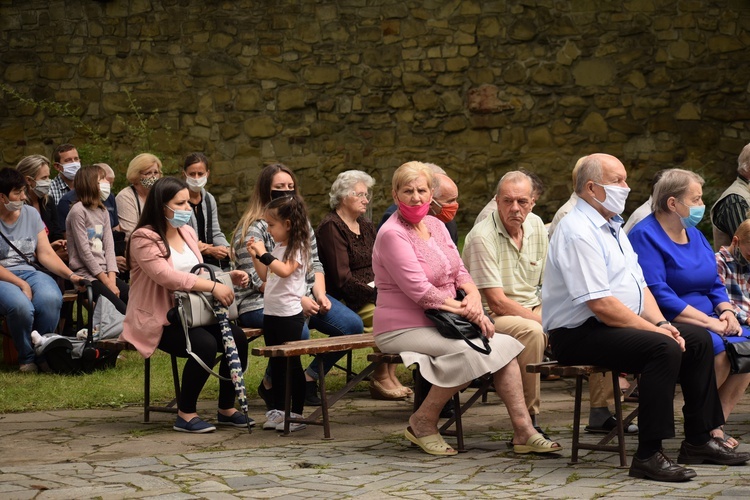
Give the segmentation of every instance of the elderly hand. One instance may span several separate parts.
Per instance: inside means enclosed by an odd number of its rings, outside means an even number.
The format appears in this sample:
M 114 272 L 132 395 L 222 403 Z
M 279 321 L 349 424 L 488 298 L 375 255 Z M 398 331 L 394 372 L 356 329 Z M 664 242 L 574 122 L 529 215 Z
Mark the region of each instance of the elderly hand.
M 465 296 L 461 302 L 461 306 L 464 311 L 462 315 L 475 324 L 479 324 L 482 316 L 484 316 L 484 311 L 481 298 L 481 294 L 477 291 L 473 291 Z
M 204 252 L 217 259 L 221 260 L 227 258 L 229 255 L 229 248 L 221 246 L 208 246 Z
M 685 341 L 677 328 L 670 324 L 665 324 L 659 327 L 660 332 L 673 338 L 677 342 L 680 347 L 682 352 L 686 351 L 685 350 Z
M 25 281 L 24 280 L 20 287 L 21 290 L 24 294 L 29 300 L 30 302 L 33 298 L 33 293 L 31 288 L 29 284 Z
M 233 284 L 238 287 L 243 288 L 247 287 L 250 279 L 248 274 L 244 271 L 240 270 L 233 270 L 229 272 Z
M 742 329 L 735 315 L 731 311 L 727 311 L 721 314 L 720 319 L 724 322 L 726 326 L 725 335 L 730 336 L 737 336 L 742 334 Z
M 710 316 L 709 315 L 706 327 L 707 329 L 723 336 L 728 334 L 727 329 L 728 325 L 726 321 Z
M 492 338 L 494 336 L 495 332 L 494 324 L 490 318 L 483 314 L 483 316 L 479 324 L 482 330 L 484 336 L 488 339 Z

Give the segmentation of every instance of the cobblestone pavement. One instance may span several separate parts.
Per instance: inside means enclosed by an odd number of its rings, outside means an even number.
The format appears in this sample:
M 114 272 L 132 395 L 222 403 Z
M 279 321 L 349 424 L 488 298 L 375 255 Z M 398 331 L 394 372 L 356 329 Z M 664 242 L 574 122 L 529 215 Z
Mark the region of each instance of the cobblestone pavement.
M 285 438 L 275 431 L 256 430 L 251 434 L 235 428 L 220 428 L 213 434 L 191 435 L 171 431 L 172 415 L 154 414 L 150 423 L 144 425 L 140 408 L 60 411 L 0 415 L 0 499 L 137 498 L 185 499 L 275 498 L 406 498 L 410 499 L 466 497 L 511 498 L 623 498 L 646 497 L 683 498 L 750 497 L 750 467 L 697 466 L 698 478 L 684 484 L 658 483 L 630 478 L 613 453 L 583 452 L 579 465 L 569 465 L 572 430 L 572 379 L 543 383 L 543 412 L 539 423 L 566 448 L 562 454 L 543 457 L 514 456 L 504 443 L 511 437 L 507 414 L 496 396 L 491 396 L 488 403 L 476 405 L 464 421 L 468 451 L 455 457 L 435 458 L 409 446 L 402 433 L 410 412 L 410 402 L 372 401 L 365 392 L 355 392 L 331 409 L 333 441 L 322 440 L 322 428 L 314 425 Z M 742 441 L 741 449 L 750 449 L 750 403 L 742 401 L 726 429 Z M 676 459 L 680 438 L 664 441 L 667 454 Z M 251 414 L 262 424 L 262 406 L 257 399 L 251 403 Z M 204 400 L 198 409 L 205 416 L 213 415 L 210 402 Z M 629 456 L 635 451 L 636 437 L 627 437 Z M 678 396 L 675 405 L 678 414 L 682 402 Z

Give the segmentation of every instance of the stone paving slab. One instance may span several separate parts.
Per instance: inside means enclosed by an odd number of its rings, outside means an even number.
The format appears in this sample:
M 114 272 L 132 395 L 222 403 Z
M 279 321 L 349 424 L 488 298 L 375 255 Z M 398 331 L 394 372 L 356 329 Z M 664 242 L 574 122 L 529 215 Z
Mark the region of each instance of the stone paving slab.
M 427 499 L 464 497 L 481 498 L 630 498 L 659 496 L 665 498 L 750 498 L 750 467 L 697 466 L 699 478 L 683 484 L 658 483 L 630 478 L 614 453 L 582 452 L 579 465 L 568 464 L 572 434 L 572 380 L 544 382 L 542 425 L 566 448 L 561 455 L 516 457 L 504 444 L 512 436 L 506 412 L 496 396 L 474 407 L 464 419 L 467 452 L 448 458 L 432 457 L 409 445 L 402 434 L 412 407 L 410 402 L 371 401 L 364 392 L 352 393 L 331 410 L 333 440 L 322 440 L 322 427 L 312 426 L 286 437 L 271 431 L 220 428 L 215 434 L 194 435 L 172 432 L 172 415 L 153 414 L 152 423 L 143 424 L 141 408 L 43 412 L 0 415 L 0 499 L 144 498 L 149 499 L 327 498 Z M 750 439 L 750 404 L 742 400 L 727 427 L 736 438 Z M 667 454 L 675 458 L 680 442 L 679 437 L 664 442 Z M 259 401 L 251 401 L 251 415 L 262 423 L 263 408 Z M 203 416 L 216 414 L 210 402 L 204 401 L 198 407 Z M 628 455 L 636 451 L 636 438 L 627 437 Z M 677 397 L 675 405 L 677 415 L 683 402 Z

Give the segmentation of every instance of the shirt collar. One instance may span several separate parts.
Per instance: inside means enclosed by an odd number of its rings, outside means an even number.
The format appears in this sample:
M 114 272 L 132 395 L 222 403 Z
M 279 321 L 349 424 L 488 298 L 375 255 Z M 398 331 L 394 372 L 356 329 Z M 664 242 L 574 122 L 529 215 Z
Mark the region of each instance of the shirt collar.
M 615 215 L 611 219 L 607 220 L 590 204 L 582 198 L 579 199 L 574 209 L 580 210 L 595 226 L 600 228 L 606 225 L 609 226 L 617 232 L 624 223 L 624 219 L 619 215 Z
M 504 225 L 500 219 L 498 210 L 494 210 L 491 215 L 497 231 L 500 235 L 510 240 L 512 240 Z M 523 234 L 523 239 L 525 242 L 528 238 L 531 231 L 531 227 L 528 221 L 528 214 L 526 218 L 522 224 Z

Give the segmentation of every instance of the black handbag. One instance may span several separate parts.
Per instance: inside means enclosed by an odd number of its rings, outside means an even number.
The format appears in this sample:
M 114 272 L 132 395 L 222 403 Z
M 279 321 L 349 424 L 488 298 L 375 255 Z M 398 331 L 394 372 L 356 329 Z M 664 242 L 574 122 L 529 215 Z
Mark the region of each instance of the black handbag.
M 731 369 L 731 374 L 750 373 L 750 341 L 734 343 L 727 341 L 727 339 L 723 339 L 727 356 L 729 360 Z
M 483 354 L 487 355 L 491 353 L 491 348 L 488 340 L 483 334 L 480 327 L 472 323 L 465 318 L 455 313 L 434 309 L 429 309 L 425 311 L 425 315 L 434 322 L 439 333 L 445 338 L 461 340 L 462 339 L 473 349 Z M 461 301 L 465 297 L 465 293 L 459 289 L 456 300 Z M 470 340 L 480 338 L 485 348 L 483 348 Z

